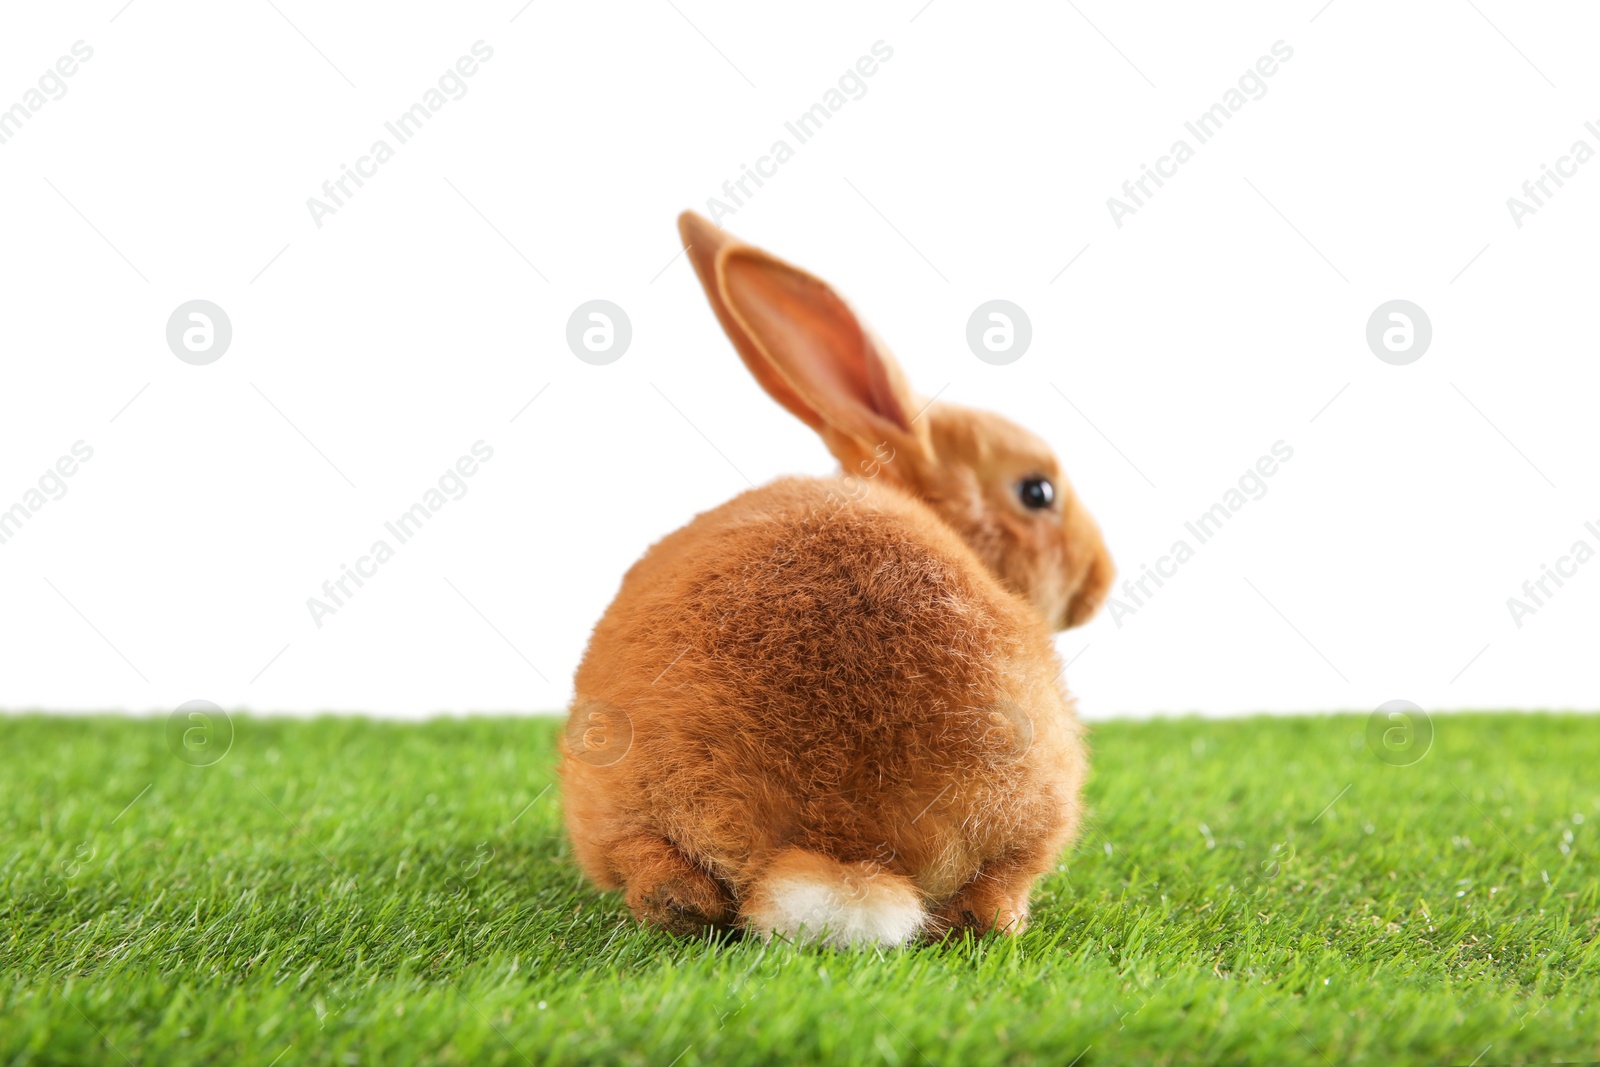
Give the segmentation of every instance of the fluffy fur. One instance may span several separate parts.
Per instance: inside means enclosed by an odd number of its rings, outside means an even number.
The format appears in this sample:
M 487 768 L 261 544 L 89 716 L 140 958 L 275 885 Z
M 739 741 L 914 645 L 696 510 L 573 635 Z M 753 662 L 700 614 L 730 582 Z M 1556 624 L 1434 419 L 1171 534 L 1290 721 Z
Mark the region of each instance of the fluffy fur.
M 945 404 L 922 405 L 884 349 L 824 283 L 685 214 L 679 224 L 714 310 L 752 373 L 775 399 L 819 432 L 846 472 L 835 479 L 785 479 L 741 495 L 660 541 L 633 567 L 595 630 L 580 669 L 562 766 L 567 821 L 578 863 L 599 887 L 620 890 L 638 919 L 680 933 L 731 926 L 836 944 L 901 944 L 916 934 L 1022 929 L 1032 884 L 1077 832 L 1086 755 L 1049 632 L 1087 620 L 1105 596 L 1112 570 L 1097 528 L 1071 492 L 1043 441 L 997 416 Z M 1057 491 L 1055 507 L 1033 512 L 1020 504 L 1015 485 L 1028 476 L 1050 477 Z
M 907 943 L 923 930 L 928 917 L 913 882 L 870 861 L 845 863 L 799 849 L 788 849 L 775 857 L 743 907 L 749 925 L 766 936 L 780 935 L 799 942 L 818 942 L 841 948 L 876 945 L 893 948 Z

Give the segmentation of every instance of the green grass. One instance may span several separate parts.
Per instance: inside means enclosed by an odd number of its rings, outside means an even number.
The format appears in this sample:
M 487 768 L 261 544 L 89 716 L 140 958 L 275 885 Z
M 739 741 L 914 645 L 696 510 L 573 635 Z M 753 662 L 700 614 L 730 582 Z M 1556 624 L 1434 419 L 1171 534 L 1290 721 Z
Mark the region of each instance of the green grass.
M 443 720 L 407 725 L 352 719 L 238 720 L 233 749 L 215 766 L 190 767 L 173 756 L 159 720 L 0 718 L 0 1064 L 112 1062 L 191 1064 L 413 1063 L 866 1064 L 1121 1063 L 1391 1064 L 1600 1060 L 1600 906 L 1596 858 L 1600 814 L 1600 717 L 1439 716 L 1433 750 L 1414 767 L 1387 766 L 1366 749 L 1364 716 L 1104 724 L 1094 728 L 1093 828 L 1035 895 L 1034 923 L 1022 937 L 882 953 L 838 953 L 778 944 L 681 942 L 634 927 L 617 898 L 585 887 L 568 858 L 552 776 L 556 725 L 544 720 Z

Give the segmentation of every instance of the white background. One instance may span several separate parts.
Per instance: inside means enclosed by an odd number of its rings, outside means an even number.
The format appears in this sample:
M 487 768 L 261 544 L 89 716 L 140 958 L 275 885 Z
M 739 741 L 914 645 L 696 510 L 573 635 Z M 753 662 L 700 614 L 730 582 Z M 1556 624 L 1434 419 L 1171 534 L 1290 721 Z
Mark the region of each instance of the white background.
M 755 482 L 833 468 L 819 442 L 759 392 L 720 333 L 677 243 L 674 222 L 785 137 L 796 153 L 724 226 L 829 279 L 869 317 L 925 394 L 1000 410 L 1052 440 L 1126 575 L 1155 560 L 1277 440 L 1295 457 L 1151 602 L 1117 626 L 1108 615 L 1059 639 L 1084 715 L 1359 709 L 1402 697 L 1430 709 L 1600 706 L 1593 656 L 1600 562 L 1591 563 L 1518 629 L 1505 602 L 1600 519 L 1595 477 L 1597 160 L 1517 229 L 1505 202 L 1600 119 L 1593 5 L 1350 0 L 1214 5 L 892 3 L 776 5 L 663 0 L 360 6 L 105 0 L 8 6 L 0 39 L 0 108 L 12 105 L 79 39 L 95 54 L 1 150 L 0 509 L 14 504 L 80 438 L 95 455 L 0 551 L 0 707 L 164 711 L 192 698 L 264 711 L 549 711 L 563 706 L 585 641 L 627 566 L 655 539 Z M 305 605 L 480 438 L 495 457 L 320 630 Z M 1105 201 L 1158 157 L 1280 39 L 1294 58 L 1120 230 Z M 305 206 L 480 39 L 494 57 L 319 230 Z M 1382 364 L 1365 346 L 1367 316 L 1394 297 L 1416 301 L 1432 317 L 1433 347 L 1410 367 Z M 563 341 L 568 314 L 593 297 L 625 307 L 635 335 L 623 359 L 601 368 L 578 361 Z M 167 316 L 195 297 L 221 304 L 233 323 L 232 347 L 209 367 L 182 364 L 165 345 Z M 1034 345 L 1009 367 L 980 363 L 963 339 L 968 314 L 996 296 L 1028 310 Z M 894 55 L 807 145 L 783 130 L 880 39 Z

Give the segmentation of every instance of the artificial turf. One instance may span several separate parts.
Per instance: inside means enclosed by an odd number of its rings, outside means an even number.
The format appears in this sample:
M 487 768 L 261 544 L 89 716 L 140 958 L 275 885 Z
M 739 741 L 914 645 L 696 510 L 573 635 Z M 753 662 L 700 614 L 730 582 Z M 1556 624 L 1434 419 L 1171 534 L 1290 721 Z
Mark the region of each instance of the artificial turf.
M 337 1064 L 416 1063 L 858 1064 L 1499 1063 L 1600 1060 L 1599 716 L 1436 715 L 1433 749 L 1414 766 L 1391 766 L 1369 748 L 1366 716 L 1112 723 L 1093 728 L 1092 827 L 1035 894 L 1033 922 L 1023 936 L 885 952 L 840 952 L 753 941 L 680 941 L 635 927 L 618 899 L 587 888 L 568 858 L 553 775 L 554 721 L 482 717 L 403 724 L 348 718 L 295 720 L 237 717 L 231 750 L 209 767 L 177 759 L 161 719 L 0 717 L 0 1063 Z

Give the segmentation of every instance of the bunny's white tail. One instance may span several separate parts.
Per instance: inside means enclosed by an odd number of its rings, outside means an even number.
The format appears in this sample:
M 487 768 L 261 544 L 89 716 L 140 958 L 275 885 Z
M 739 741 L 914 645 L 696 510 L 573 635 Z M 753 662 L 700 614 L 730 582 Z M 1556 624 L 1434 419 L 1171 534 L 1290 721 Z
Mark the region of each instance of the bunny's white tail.
M 841 862 L 815 852 L 790 847 L 774 857 L 747 898 L 742 910 L 748 926 L 767 940 L 777 935 L 796 941 L 821 943 L 836 947 L 868 945 L 895 947 L 906 944 L 921 931 L 929 917 L 911 880 L 871 862 Z

